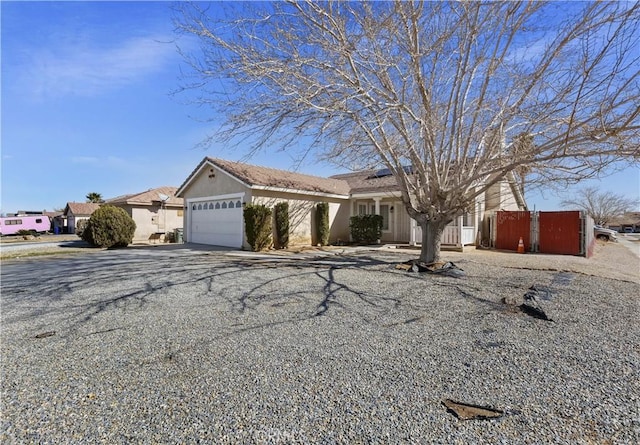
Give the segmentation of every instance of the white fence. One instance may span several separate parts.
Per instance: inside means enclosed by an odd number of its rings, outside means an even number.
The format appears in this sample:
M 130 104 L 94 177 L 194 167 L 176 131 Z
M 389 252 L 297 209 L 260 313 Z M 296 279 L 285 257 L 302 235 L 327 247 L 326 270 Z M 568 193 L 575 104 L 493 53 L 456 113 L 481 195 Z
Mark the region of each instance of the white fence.
M 474 226 L 447 225 L 444 230 L 441 241 L 441 245 L 447 245 L 462 246 L 475 244 L 475 235 L 476 231 Z M 422 238 L 422 232 L 420 226 L 416 224 L 415 227 L 415 242 L 420 245 Z

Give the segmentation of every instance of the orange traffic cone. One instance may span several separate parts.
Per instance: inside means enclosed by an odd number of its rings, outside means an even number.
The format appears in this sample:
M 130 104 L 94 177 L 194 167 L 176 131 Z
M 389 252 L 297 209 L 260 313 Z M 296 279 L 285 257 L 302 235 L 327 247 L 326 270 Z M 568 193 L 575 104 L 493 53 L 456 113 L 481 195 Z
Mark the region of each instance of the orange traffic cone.
M 523 239 L 521 236 L 518 243 L 517 252 L 518 253 L 525 253 L 525 248 L 524 244 Z

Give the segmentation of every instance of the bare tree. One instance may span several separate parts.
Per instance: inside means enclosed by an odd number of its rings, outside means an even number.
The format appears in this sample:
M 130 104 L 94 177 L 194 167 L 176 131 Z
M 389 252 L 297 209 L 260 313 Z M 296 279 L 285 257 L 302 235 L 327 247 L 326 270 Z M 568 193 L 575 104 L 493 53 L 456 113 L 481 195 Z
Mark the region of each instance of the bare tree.
M 617 161 L 639 162 L 639 4 L 624 2 L 552 3 L 537 2 L 339 2 L 291 1 L 242 4 L 242 12 L 202 10 L 198 4 L 182 5 L 175 23 L 180 31 L 199 40 L 199 52 L 182 52 L 190 67 L 182 87 L 198 105 L 210 106 L 224 121 L 213 138 L 254 148 L 277 148 L 292 153 L 302 140 L 306 145 L 297 155 L 315 154 L 321 159 L 352 168 L 383 166 L 390 169 L 398 183 L 406 209 L 423 230 L 421 261 L 438 261 L 443 227 L 473 206 L 474 200 L 497 182 L 527 177 L 529 182 L 576 181 L 598 174 Z
M 607 191 L 600 191 L 595 187 L 588 187 L 578 191 L 573 198 L 564 200 L 563 199 L 562 206 L 578 208 L 587 212 L 588 215 L 593 218 L 595 223 L 604 226 L 617 217 L 621 216 L 636 206 L 637 202 L 622 195 Z

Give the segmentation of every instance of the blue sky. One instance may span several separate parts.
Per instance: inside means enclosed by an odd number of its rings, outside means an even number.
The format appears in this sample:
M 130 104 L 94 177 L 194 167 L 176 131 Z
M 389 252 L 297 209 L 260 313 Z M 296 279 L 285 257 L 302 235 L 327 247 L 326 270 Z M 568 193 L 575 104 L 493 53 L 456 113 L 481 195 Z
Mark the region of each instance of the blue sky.
M 169 94 L 179 86 L 181 59 L 177 52 L 169 2 L 9 2 L 1 1 L 1 170 L 2 174 L 0 212 L 9 213 L 19 210 L 51 210 L 64 207 L 67 201 L 85 201 L 86 193 L 97 192 L 106 198 L 167 185 L 179 186 L 204 156 L 238 160 L 246 153 L 215 145 L 205 150 L 196 147 L 206 136 L 212 124 L 204 122 L 206 111 L 182 103 Z M 637 199 L 640 195 L 640 169 L 631 168 L 602 180 L 587 183 Z M 283 153 L 266 153 L 250 159 L 252 163 L 283 169 L 292 168 L 293 160 Z M 548 210 L 560 209 L 560 198 L 553 192 L 527 196 L 529 207 Z M 327 166 L 314 166 L 311 160 L 298 171 L 325 176 L 342 172 Z M 182 47 L 190 42 L 180 41 Z

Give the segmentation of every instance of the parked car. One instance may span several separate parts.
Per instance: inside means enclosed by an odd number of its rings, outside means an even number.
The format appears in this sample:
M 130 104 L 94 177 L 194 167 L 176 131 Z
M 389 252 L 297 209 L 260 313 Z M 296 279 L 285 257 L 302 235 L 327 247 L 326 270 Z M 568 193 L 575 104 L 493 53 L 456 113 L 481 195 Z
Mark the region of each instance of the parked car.
M 624 229 L 624 233 L 633 233 L 633 228 L 631 227 L 625 227 Z
M 594 236 L 598 239 L 608 241 L 617 241 L 617 232 L 613 230 L 605 228 L 599 225 L 594 225 Z

